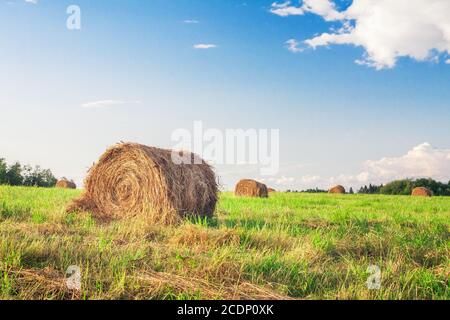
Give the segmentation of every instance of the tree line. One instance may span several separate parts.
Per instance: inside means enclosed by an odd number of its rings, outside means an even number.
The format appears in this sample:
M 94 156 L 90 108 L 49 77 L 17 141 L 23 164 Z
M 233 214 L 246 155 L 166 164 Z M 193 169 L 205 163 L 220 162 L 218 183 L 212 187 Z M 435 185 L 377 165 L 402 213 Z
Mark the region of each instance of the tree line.
M 18 162 L 13 163 L 9 165 L 6 162 L 4 158 L 0 158 L 0 185 L 23 186 L 50 187 L 54 187 L 57 181 L 51 170 L 47 169 L 43 169 L 39 166 L 32 167 L 28 165 L 23 166 Z
M 39 166 L 32 167 L 28 165 L 23 166 L 18 162 L 8 165 L 4 158 L 0 158 L 0 185 L 22 186 L 55 187 L 57 180 L 50 169 L 43 169 Z M 390 182 L 385 185 L 373 185 L 371 184 L 363 186 L 356 192 L 360 194 L 374 194 L 397 195 L 410 195 L 415 187 L 424 187 L 432 191 L 435 196 L 450 196 L 450 180 L 447 184 L 428 178 L 420 179 L 407 179 L 397 180 Z M 295 190 L 287 190 L 287 192 L 325 193 L 329 191 L 316 188 L 301 191 Z M 353 188 L 349 188 L 349 193 L 354 194 Z
M 373 194 L 396 195 L 411 195 L 413 189 L 417 187 L 424 187 L 432 191 L 433 195 L 438 196 L 450 196 L 450 180 L 447 184 L 445 183 L 439 182 L 430 178 L 424 178 L 420 179 L 405 179 L 397 180 L 384 184 L 377 185 L 375 184 L 363 185 L 356 193 L 361 194 Z M 329 191 L 315 187 L 314 189 L 308 189 L 299 191 L 297 190 L 288 190 L 285 192 L 300 193 L 326 193 Z M 348 190 L 348 194 L 355 194 L 353 187 Z
M 385 185 L 373 185 L 365 186 L 361 187 L 358 193 L 363 194 L 374 194 L 397 195 L 410 195 L 413 189 L 417 187 L 424 187 L 432 191 L 435 196 L 450 196 L 450 180 L 447 184 L 440 182 L 436 181 L 430 178 L 424 178 L 420 179 L 408 179 L 396 180 L 389 183 Z

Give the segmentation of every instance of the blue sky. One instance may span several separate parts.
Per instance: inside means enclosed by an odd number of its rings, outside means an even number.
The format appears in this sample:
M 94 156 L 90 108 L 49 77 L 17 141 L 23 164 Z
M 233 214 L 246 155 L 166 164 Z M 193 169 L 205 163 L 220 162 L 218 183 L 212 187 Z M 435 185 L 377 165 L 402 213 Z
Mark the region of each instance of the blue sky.
M 406 46 L 415 38 L 399 35 L 405 53 L 386 57 L 372 49 L 378 38 L 364 39 L 365 46 L 358 45 L 360 40 L 342 44 L 331 28 L 341 28 L 344 20 L 325 21 L 326 16 L 304 8 L 299 12 L 303 2 L 296 1 L 278 5 L 291 13 L 283 16 L 274 13 L 273 1 L 195 0 L 62 1 L 38 0 L 35 4 L 20 0 L 0 0 L 0 109 L 1 113 L 0 140 L 0 155 L 8 159 L 49 167 L 59 176 L 67 176 L 81 182 L 87 169 L 108 146 L 120 141 L 132 141 L 168 148 L 172 147 L 171 132 L 178 128 L 190 128 L 197 119 L 209 128 L 280 128 L 281 172 L 275 177 L 262 177 L 253 168 L 219 167 L 218 172 L 225 186 L 230 187 L 243 175 L 264 180 L 280 189 L 320 186 L 336 183 L 357 186 L 365 182 L 378 182 L 373 173 L 387 171 L 385 158 L 391 159 L 389 170 L 410 176 L 431 176 L 441 179 L 450 179 L 450 173 L 446 173 L 450 159 L 450 64 L 445 63 L 449 52 L 419 37 L 431 54 L 424 59 L 420 58 L 421 48 Z M 68 30 L 66 7 L 76 3 L 81 9 L 81 30 Z M 313 37 L 327 32 L 336 38 L 324 45 Z M 345 12 L 353 1 L 337 1 L 335 5 L 336 12 Z M 82 106 L 100 101 L 116 101 L 104 108 L 87 108 Z M 294 53 L 288 49 L 285 42 L 295 38 L 301 52 Z M 197 44 L 215 44 L 215 48 L 195 49 Z M 357 176 L 368 171 L 373 175 L 368 180 Z M 357 16 L 353 22 L 363 23 L 366 16 Z M 414 0 L 418 10 L 426 1 Z M 354 61 L 368 56 L 361 66 Z M 450 26 L 449 20 L 434 19 Z M 313 38 L 313 46 L 302 42 Z M 396 176 L 392 173 L 383 177 L 388 179 Z

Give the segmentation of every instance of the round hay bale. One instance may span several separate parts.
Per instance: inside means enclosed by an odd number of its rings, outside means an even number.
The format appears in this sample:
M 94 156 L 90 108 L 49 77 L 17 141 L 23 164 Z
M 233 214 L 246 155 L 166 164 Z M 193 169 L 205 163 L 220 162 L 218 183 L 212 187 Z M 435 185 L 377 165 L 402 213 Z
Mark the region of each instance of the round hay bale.
M 329 193 L 336 194 L 345 194 L 346 192 L 345 188 L 343 186 L 339 185 L 332 187 L 329 191 Z
M 273 193 L 277 191 L 273 188 L 268 188 L 268 192 L 271 193 Z
M 131 217 L 141 213 L 153 223 L 160 223 L 169 224 L 178 222 L 180 218 L 191 215 L 206 217 L 212 216 L 216 207 L 218 188 L 215 175 L 211 167 L 201 159 L 192 154 L 189 159 L 196 162 L 176 164 L 172 160 L 172 151 L 133 143 L 122 143 L 109 148 L 89 171 L 85 183 L 85 194 L 68 208 L 68 211 L 78 211 L 82 210 L 91 211 L 98 216 L 109 218 Z
M 72 181 L 67 180 L 69 179 L 63 178 L 60 180 L 58 180 L 55 186 L 55 187 L 59 188 L 72 189 L 76 189 L 76 184 Z
M 432 197 L 432 191 L 427 188 L 423 187 L 417 187 L 412 190 L 412 196 Z
M 268 190 L 266 185 L 257 181 L 249 179 L 243 179 L 238 182 L 235 188 L 235 195 L 237 196 L 258 197 L 268 197 Z

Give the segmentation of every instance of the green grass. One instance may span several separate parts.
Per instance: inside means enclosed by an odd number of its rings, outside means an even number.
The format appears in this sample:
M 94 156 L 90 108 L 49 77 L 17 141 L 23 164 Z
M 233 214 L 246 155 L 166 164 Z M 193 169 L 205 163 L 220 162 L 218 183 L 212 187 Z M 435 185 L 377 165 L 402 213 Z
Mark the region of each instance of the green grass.
M 74 190 L 0 187 L 0 299 L 202 299 L 261 298 L 340 299 L 449 299 L 450 251 L 450 198 L 415 198 L 404 196 L 302 194 L 276 193 L 268 199 L 235 198 L 231 193 L 223 193 L 218 205 L 216 217 L 212 219 L 191 219 L 176 227 L 150 225 L 141 217 L 105 223 L 95 220 L 89 213 L 65 214 L 65 206 L 81 192 Z M 65 270 L 72 265 L 80 266 L 82 273 L 81 292 L 68 290 L 65 283 Z M 370 264 L 381 268 L 381 286 L 379 290 L 368 290 L 366 283 Z

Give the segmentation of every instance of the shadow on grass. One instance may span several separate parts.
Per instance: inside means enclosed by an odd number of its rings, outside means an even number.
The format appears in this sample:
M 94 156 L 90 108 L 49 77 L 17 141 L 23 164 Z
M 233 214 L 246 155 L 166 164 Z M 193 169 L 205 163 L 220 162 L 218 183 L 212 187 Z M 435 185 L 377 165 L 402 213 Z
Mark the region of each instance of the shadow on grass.
M 194 216 L 190 216 L 186 218 L 186 221 L 189 223 L 200 226 L 210 228 L 218 228 L 219 226 L 219 222 L 217 218 L 218 217 L 204 217 Z

